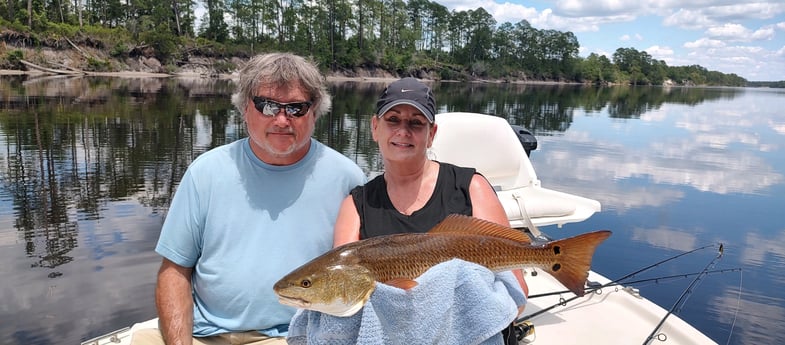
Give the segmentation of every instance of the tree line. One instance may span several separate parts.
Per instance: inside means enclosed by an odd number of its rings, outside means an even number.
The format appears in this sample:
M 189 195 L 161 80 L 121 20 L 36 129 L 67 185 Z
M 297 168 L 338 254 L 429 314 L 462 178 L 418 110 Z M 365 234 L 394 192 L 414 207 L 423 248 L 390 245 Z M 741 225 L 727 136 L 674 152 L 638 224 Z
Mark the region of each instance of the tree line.
M 19 37 L 3 37 L 7 41 L 38 45 L 57 42 L 60 35 L 80 42 L 103 46 L 118 56 L 151 52 L 164 63 L 172 64 L 193 55 L 216 56 L 248 56 L 261 51 L 287 51 L 309 56 L 332 71 L 351 70 L 358 67 L 383 69 L 401 75 L 417 75 L 423 72 L 442 79 L 496 78 L 597 83 L 660 85 L 669 80 L 676 84 L 744 86 L 748 81 L 736 75 L 707 70 L 700 66 L 671 66 L 633 48 L 618 48 L 611 58 L 593 53 L 585 58 L 578 56 L 580 45 L 573 32 L 533 28 L 528 21 L 498 23 L 482 6 L 474 10 L 452 11 L 434 1 L 420 0 L 204 0 L 198 3 L 190 0 L 0 0 L 1 25 L 26 34 Z M 205 14 L 197 19 L 197 9 Z

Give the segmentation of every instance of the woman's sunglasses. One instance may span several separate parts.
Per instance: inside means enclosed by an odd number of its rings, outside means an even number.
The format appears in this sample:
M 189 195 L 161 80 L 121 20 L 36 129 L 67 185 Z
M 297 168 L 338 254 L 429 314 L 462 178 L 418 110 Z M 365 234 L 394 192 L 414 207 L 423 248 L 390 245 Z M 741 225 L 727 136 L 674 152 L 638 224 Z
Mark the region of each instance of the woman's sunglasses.
M 308 101 L 304 102 L 280 103 L 258 96 L 253 96 L 252 100 L 256 109 L 263 114 L 267 116 L 276 116 L 282 108 L 285 112 L 288 117 L 301 117 L 307 114 L 312 102 Z

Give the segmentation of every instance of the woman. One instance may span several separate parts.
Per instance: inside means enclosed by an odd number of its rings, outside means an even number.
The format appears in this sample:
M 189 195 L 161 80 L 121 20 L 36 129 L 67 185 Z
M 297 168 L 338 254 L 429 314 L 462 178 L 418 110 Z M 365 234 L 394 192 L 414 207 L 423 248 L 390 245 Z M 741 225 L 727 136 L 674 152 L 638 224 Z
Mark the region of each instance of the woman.
M 427 153 L 437 132 L 435 120 L 435 101 L 430 88 L 413 78 L 404 78 L 389 85 L 378 100 L 376 115 L 371 118 L 372 137 L 378 144 L 383 159 L 385 171 L 367 184 L 357 187 L 343 200 L 335 226 L 334 246 L 376 236 L 409 232 L 426 232 L 450 214 L 455 213 L 472 216 L 508 226 L 509 222 L 502 206 L 489 182 L 472 168 L 466 168 L 428 159 Z M 525 294 L 529 291 L 520 273 L 518 269 L 514 273 Z
M 430 160 L 426 156 L 437 131 L 435 120 L 435 102 L 430 88 L 413 78 L 404 78 L 389 85 L 377 103 L 377 115 L 371 119 L 372 137 L 377 142 L 384 162 L 385 172 L 363 186 L 355 188 L 342 204 L 336 224 L 334 242 L 335 246 L 365 238 L 391 233 L 427 231 L 452 212 L 468 215 L 509 226 L 505 212 L 494 191 L 486 179 L 473 170 Z

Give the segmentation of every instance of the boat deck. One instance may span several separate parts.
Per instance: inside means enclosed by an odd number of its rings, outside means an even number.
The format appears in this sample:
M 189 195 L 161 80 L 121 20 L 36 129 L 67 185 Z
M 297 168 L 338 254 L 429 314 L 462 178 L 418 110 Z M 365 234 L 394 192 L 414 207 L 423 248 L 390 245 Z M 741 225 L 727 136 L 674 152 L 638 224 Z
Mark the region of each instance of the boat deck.
M 563 345 L 576 344 L 643 344 L 667 311 L 639 295 L 634 288 L 620 286 L 604 287 L 599 292 L 591 293 L 533 317 L 529 320 L 534 327 L 533 332 L 524 339 L 521 344 Z M 712 340 L 675 315 L 670 315 L 650 344 L 717 344 Z M 138 329 L 157 327 L 157 319 L 151 319 L 83 343 L 81 345 L 129 345 L 132 332 Z M 525 278 L 531 295 L 565 290 L 553 277 L 545 273 L 532 275 L 533 269 L 528 269 Z M 576 295 L 568 292 L 563 294 L 529 299 L 522 315 L 529 315 L 559 303 L 561 299 L 568 300 Z M 600 284 L 608 284 L 610 280 L 594 272 L 590 272 L 589 281 Z
M 534 327 L 534 334 L 527 336 L 525 343 L 538 344 L 644 344 L 656 326 L 667 313 L 665 309 L 644 298 L 633 287 L 611 286 L 586 295 L 530 319 Z M 675 315 L 670 315 L 650 344 L 717 344 L 712 340 Z M 530 270 L 525 276 L 530 295 L 542 294 L 565 290 L 552 276 L 543 273 L 533 276 Z M 568 300 L 576 295 L 570 293 L 530 299 L 522 315 L 529 315 L 559 303 L 560 299 Z M 589 281 L 600 285 L 609 283 L 610 280 L 594 272 L 590 272 Z

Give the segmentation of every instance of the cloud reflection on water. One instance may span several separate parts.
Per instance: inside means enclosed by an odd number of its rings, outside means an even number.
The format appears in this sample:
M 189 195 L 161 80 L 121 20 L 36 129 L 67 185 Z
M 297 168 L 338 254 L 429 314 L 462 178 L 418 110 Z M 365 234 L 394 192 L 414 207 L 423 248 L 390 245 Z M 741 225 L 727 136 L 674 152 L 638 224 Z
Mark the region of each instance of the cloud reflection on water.
M 663 228 L 652 229 L 636 228 L 632 230 L 632 239 L 639 242 L 644 242 L 658 247 L 676 250 L 685 252 L 699 247 L 698 241 L 694 233 L 689 233 L 673 229 L 662 227 Z
M 662 204 L 661 200 L 646 193 L 630 193 L 625 189 L 622 197 L 611 197 L 619 180 L 645 178 L 659 185 L 687 186 L 697 190 L 723 194 L 735 193 L 748 194 L 762 193 L 772 186 L 783 182 L 783 175 L 775 170 L 767 160 L 754 152 L 776 152 L 781 146 L 779 134 L 771 137 L 760 133 L 772 131 L 771 118 L 743 117 L 741 111 L 728 110 L 718 111 L 715 104 L 692 107 L 667 104 L 659 110 L 644 114 L 641 121 L 619 122 L 608 123 L 610 133 L 597 138 L 596 131 L 581 130 L 581 117 L 576 118 L 573 128 L 562 135 L 538 137 L 545 153 L 535 151 L 532 157 L 539 175 L 545 185 L 555 188 L 563 187 L 569 190 L 579 190 L 589 182 L 592 190 L 590 195 L 600 194 L 609 199 L 601 200 L 604 205 L 635 206 L 656 206 Z M 675 123 L 683 131 L 673 130 L 670 126 Z M 648 137 L 654 138 L 641 143 L 637 141 Z M 746 149 L 734 149 L 735 145 L 743 145 Z M 573 165 L 574 169 L 559 169 Z M 673 197 L 675 193 L 666 193 Z
M 773 238 L 767 238 L 756 232 L 747 232 L 744 240 L 745 244 L 744 249 L 740 258 L 742 262 L 748 265 L 760 266 L 772 269 L 771 265 L 775 265 L 780 262 L 779 266 L 785 266 L 781 263 L 785 262 L 785 229 L 783 229 Z M 770 256 L 777 256 L 775 260 L 771 260 Z M 785 284 L 785 277 L 782 277 L 782 283 Z
M 703 286 L 686 317 L 699 322 L 715 322 L 711 336 L 717 341 L 725 343 L 736 316 L 732 344 L 761 344 L 780 343 L 785 317 L 785 298 L 780 287 L 785 284 L 785 233 L 781 215 L 775 210 L 784 184 L 782 151 L 785 146 L 785 116 L 775 104 L 782 103 L 782 94 L 748 91 L 732 101 L 705 102 L 691 106 L 668 103 L 642 114 L 639 119 L 613 119 L 577 111 L 568 131 L 538 136 L 542 149 L 532 154 L 532 160 L 545 187 L 591 196 L 601 201 L 605 220 L 618 227 L 613 234 L 656 248 L 654 258 L 691 250 L 714 241 L 727 244 L 726 254 L 721 263 L 722 268 L 743 267 L 743 273 L 716 276 L 717 283 Z M 658 291 L 651 296 L 659 303 L 671 300 L 657 295 Z M 741 285 L 741 298 L 738 279 L 747 280 Z
M 733 331 L 731 339 L 736 341 L 730 343 L 747 344 L 770 344 L 774 333 L 782 333 L 782 321 L 785 317 L 785 310 L 782 299 L 769 297 L 754 291 L 745 291 L 743 285 L 741 296 L 739 296 L 739 285 L 724 291 L 722 295 L 710 299 L 708 303 L 710 312 L 717 314 L 717 318 L 726 322 L 730 325 L 726 329 L 729 336 Z

